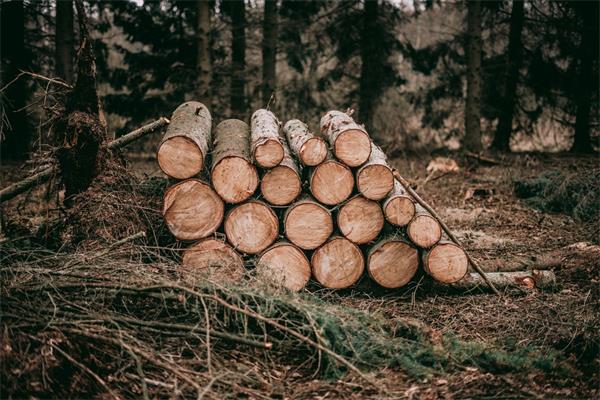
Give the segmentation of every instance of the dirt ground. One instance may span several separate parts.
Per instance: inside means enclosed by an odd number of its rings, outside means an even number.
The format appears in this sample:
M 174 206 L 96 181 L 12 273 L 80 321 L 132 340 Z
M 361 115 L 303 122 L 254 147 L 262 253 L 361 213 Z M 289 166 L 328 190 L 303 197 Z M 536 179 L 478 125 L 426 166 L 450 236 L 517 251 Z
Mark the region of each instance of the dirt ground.
M 356 377 L 349 375 L 337 381 L 323 380 L 302 376 L 289 379 L 284 373 L 272 374 L 261 395 L 270 398 L 425 398 L 598 398 L 600 394 L 599 318 L 600 312 L 600 257 L 595 253 L 592 257 L 574 260 L 565 256 L 561 266 L 555 270 L 558 280 L 558 288 L 548 291 L 509 292 L 502 298 L 478 290 L 470 293 L 437 293 L 425 290 L 419 279 L 398 291 L 364 290 L 359 288 L 338 293 L 315 291 L 316 296 L 383 315 L 390 320 L 408 318 L 420 320 L 440 336 L 450 332 L 461 339 L 495 344 L 516 348 L 532 346 L 542 353 L 559 352 L 570 370 L 568 374 L 536 372 L 518 373 L 490 373 L 467 365 L 460 371 L 417 380 L 400 371 L 385 369 L 373 373 L 385 390 L 365 387 Z M 600 166 L 598 157 L 575 157 L 570 155 L 526 154 L 495 157 L 501 165 L 485 165 L 457 153 L 438 154 L 456 159 L 460 167 L 459 172 L 431 178 L 425 183 L 427 163 L 435 156 L 410 154 L 395 158 L 392 162 L 402 175 L 418 186 L 418 191 L 439 213 L 457 234 L 474 257 L 489 271 L 510 269 L 549 254 L 564 255 L 561 249 L 579 242 L 598 244 L 600 227 L 594 222 L 580 222 L 567 215 L 541 212 L 530 207 L 514 195 L 513 181 L 536 176 L 545 171 L 556 170 L 584 173 Z M 30 225 L 52 212 L 61 212 L 53 207 L 26 207 L 21 199 L 10 202 L 4 209 L 7 219 L 25 221 Z M 152 159 L 132 158 L 131 169 L 140 175 L 156 176 L 160 174 Z M 1 172 L 3 187 L 14 177 L 14 171 L 4 167 Z

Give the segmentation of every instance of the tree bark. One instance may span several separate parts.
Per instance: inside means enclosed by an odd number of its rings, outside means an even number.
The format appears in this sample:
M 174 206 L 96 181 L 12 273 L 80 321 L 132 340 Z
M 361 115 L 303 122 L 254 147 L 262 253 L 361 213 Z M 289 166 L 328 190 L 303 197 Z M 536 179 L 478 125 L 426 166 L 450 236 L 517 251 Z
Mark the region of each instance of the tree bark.
M 296 292 L 302 290 L 308 282 L 311 276 L 311 267 L 309 261 L 303 251 L 292 244 L 284 241 L 280 241 L 271 246 L 261 254 L 256 263 L 258 277 L 264 281 L 269 282 Z
M 393 188 L 394 184 L 394 179 L 392 172 L 387 163 L 387 158 L 385 154 L 378 145 L 372 142 L 371 145 L 371 153 L 369 158 L 365 164 L 359 168 L 356 174 L 357 187 L 359 192 L 365 197 L 372 200 L 380 200 L 387 196 Z
M 258 185 L 258 174 L 256 168 L 251 162 L 250 151 L 250 138 L 249 127 L 244 121 L 230 119 L 221 122 L 215 129 L 214 140 L 214 148 L 212 154 L 212 162 L 211 181 L 217 193 L 228 203 L 239 203 L 249 198 L 255 191 Z
M 235 249 L 248 254 L 256 254 L 261 252 L 269 246 L 277 239 L 279 232 L 279 222 L 277 217 L 271 208 L 263 202 L 255 200 L 251 200 L 231 209 L 225 218 L 224 228 L 228 241 L 233 245 Z
M 337 223 L 341 233 L 349 240 L 357 244 L 365 244 L 371 242 L 378 236 L 382 229 L 385 221 L 380 205 L 375 201 L 367 199 L 362 196 L 356 196 L 351 199 L 341 207 L 337 216 Z
M 196 46 L 197 52 L 196 57 L 197 81 L 196 96 L 197 100 L 203 103 L 209 108 L 212 106 L 212 69 L 210 45 L 210 33 L 211 29 L 210 16 L 210 1 L 206 0 L 196 0 Z
M 251 121 L 251 153 L 257 165 L 264 168 L 272 168 L 278 165 L 283 160 L 284 154 L 283 144 L 279 132 L 280 122 L 272 112 L 265 109 L 259 109 L 252 114 Z
M 197 179 L 190 179 L 178 183 L 171 187 L 165 192 L 162 211 L 164 220 L 171 233 L 178 239 L 183 240 L 197 240 L 206 237 L 216 231 L 223 219 L 224 211 L 224 205 L 221 199 L 209 184 Z
M 419 204 L 415 204 L 415 216 L 412 218 L 407 227 L 407 234 L 410 239 L 417 247 L 425 249 L 430 248 L 434 245 L 439 242 L 442 236 L 442 230 L 440 225 L 436 219 L 421 206 Z
M 169 125 L 158 148 L 157 155 L 158 164 L 164 173 L 176 179 L 185 179 L 195 176 L 204 169 L 205 159 L 208 155 L 212 141 L 211 132 L 212 119 L 210 113 L 204 104 L 193 101 L 182 104 L 174 111 Z
M 311 259 L 311 263 L 315 279 L 323 286 L 327 288 L 340 289 L 350 287 L 358 281 L 364 272 L 364 257 L 359 247 L 347 239 L 339 236 L 334 236 L 326 243 L 313 252 Z
M 329 142 L 333 149 L 334 155 L 342 162 L 351 167 L 358 167 L 367 161 L 371 152 L 371 141 L 364 127 L 356 123 L 348 113 L 333 110 L 328 112 L 321 118 L 320 125 L 320 129 Z
M 265 0 L 264 8 L 263 27 L 262 58 L 263 62 L 262 79 L 262 98 L 265 106 L 268 104 L 271 96 L 276 91 L 276 61 L 277 47 L 278 25 L 278 17 L 277 0 Z
M 391 224 L 395 226 L 406 226 L 411 221 L 415 214 L 416 210 L 414 201 L 398 181 L 394 178 L 394 189 L 385 200 L 382 206 L 385 218 Z
M 182 267 L 179 272 L 188 282 L 193 279 L 207 279 L 224 283 L 233 282 L 238 282 L 243 278 L 245 271 L 243 259 L 233 248 L 222 240 L 210 237 L 202 240 L 189 247 L 183 254 L 182 261 Z
M 404 240 L 392 236 L 382 238 L 372 246 L 367 255 L 367 269 L 371 278 L 380 285 L 390 289 L 399 288 L 407 284 L 413 277 L 416 273 L 419 265 L 419 256 L 416 248 Z
M 349 167 L 335 160 L 332 155 L 328 152 L 328 159 L 310 170 L 308 179 L 310 190 L 313 196 L 320 202 L 327 205 L 336 205 L 346 200 L 352 193 L 354 186 L 354 177 Z
M 594 1 L 588 2 L 578 2 L 573 4 L 581 22 L 581 40 L 579 48 L 579 75 L 577 85 L 575 104 L 577 105 L 574 141 L 570 151 L 578 153 L 589 153 L 593 152 L 590 134 L 590 116 L 592 92 L 593 88 L 591 84 L 594 81 L 593 70 L 594 61 L 598 60 L 598 3 Z
M 56 1 L 56 17 L 55 40 L 55 66 L 57 76 L 61 78 L 68 83 L 73 83 L 74 79 L 74 53 L 75 49 L 74 38 L 74 19 L 73 2 L 70 0 Z
M 230 2 L 232 30 L 232 54 L 231 77 L 231 112 L 234 117 L 245 119 L 247 110 L 246 106 L 245 87 L 245 61 L 246 41 L 245 30 L 246 26 L 245 5 L 244 0 L 233 0 Z
M 507 288 L 536 289 L 542 289 L 556 287 L 556 274 L 552 271 L 540 271 L 534 270 L 532 271 L 500 272 L 492 272 L 486 274 L 487 278 L 493 283 L 496 288 L 503 289 Z M 460 280 L 451 284 L 450 287 L 466 290 L 471 290 L 475 288 L 487 289 L 489 287 L 479 274 L 475 273 L 468 273 Z
M 305 250 L 314 250 L 326 242 L 333 232 L 333 219 L 330 211 L 309 196 L 307 194 L 289 207 L 286 211 L 283 218 L 283 223 L 286 237 L 295 245 Z
M 307 125 L 299 120 L 295 119 L 287 122 L 284 126 L 283 131 L 285 134 L 291 149 L 294 154 L 304 166 L 315 166 L 323 162 L 327 156 L 327 144 L 321 137 L 316 135 L 310 131 Z
M 5 90 L 3 94 L 5 98 L 2 102 L 9 123 L 3 129 L 0 148 L 1 159 L 23 160 L 27 157 L 31 138 L 31 134 L 27 120 L 25 107 L 27 100 L 27 86 L 25 80 L 20 78 L 15 81 L 21 70 L 28 70 L 25 49 L 25 18 L 23 1 L 5 1 L 0 4 L 1 24 L 1 49 L 2 53 L 1 62 L 1 75 L 2 87 L 12 82 Z
M 271 204 L 278 206 L 288 205 L 294 201 L 302 192 L 302 181 L 300 171 L 295 161 L 292 157 L 285 140 L 281 140 L 281 144 L 284 151 L 284 156 L 280 164 L 265 173 L 260 183 L 261 192 L 264 198 Z
M 522 33 L 524 18 L 524 0 L 514 0 L 512 4 L 507 61 L 504 82 L 502 105 L 498 126 L 491 146 L 501 151 L 510 151 L 510 143 L 516 99 L 517 84 L 519 79 L 519 73 L 522 63 Z
M 481 87 L 481 53 L 482 49 L 481 40 L 481 0 L 472 0 L 467 2 L 468 11 L 467 20 L 467 44 L 466 48 L 467 62 L 467 95 L 465 107 L 465 133 L 464 144 L 467 149 L 475 152 L 480 151 L 482 147 L 481 140 L 480 115 Z
M 378 0 L 365 0 L 364 4 L 363 19 L 363 26 L 361 36 L 361 63 L 362 61 L 359 90 L 360 94 L 359 101 L 359 118 L 361 122 L 371 129 L 374 112 L 374 107 L 380 91 L 382 79 L 382 66 L 385 62 L 384 57 L 383 44 L 378 31 Z
M 455 244 L 448 241 L 442 241 L 423 253 L 423 270 L 435 280 L 439 282 L 448 284 L 458 282 L 464 277 L 467 272 L 469 263 L 465 251 Z

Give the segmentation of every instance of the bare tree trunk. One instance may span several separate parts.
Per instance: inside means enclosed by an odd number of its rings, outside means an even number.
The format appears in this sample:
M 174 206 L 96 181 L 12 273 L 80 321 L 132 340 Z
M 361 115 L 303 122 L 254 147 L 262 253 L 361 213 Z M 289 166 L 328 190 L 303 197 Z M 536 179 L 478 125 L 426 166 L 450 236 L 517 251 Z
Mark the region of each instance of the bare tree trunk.
M 481 151 L 480 104 L 481 82 L 481 52 L 482 48 L 481 41 L 481 2 L 478 0 L 467 1 L 468 10 L 467 23 L 467 44 L 466 48 L 467 60 L 467 95 L 465 109 L 465 131 L 464 146 L 470 151 Z
M 498 126 L 491 146 L 501 151 L 510 151 L 510 139 L 512 132 L 512 125 L 514 114 L 517 84 L 522 63 L 522 33 L 524 18 L 524 0 L 514 0 L 512 7 L 506 70 L 501 111 Z
M 210 48 L 210 2 L 207 0 L 198 0 L 196 3 L 196 34 L 197 46 L 196 67 L 198 75 L 197 78 L 197 89 L 196 99 L 204 104 L 210 109 L 212 100 L 212 92 L 211 88 L 212 80 L 212 72 Z
M 69 83 L 73 83 L 74 79 L 74 28 L 74 21 L 73 2 L 70 0 L 65 1 L 56 1 L 56 20 L 55 43 L 55 67 L 57 76 Z
M 27 89 L 24 78 L 13 81 L 21 71 L 27 69 L 25 51 L 25 21 L 23 1 L 6 1 L 1 3 L 0 13 L 1 17 L 1 75 L 2 87 L 12 82 L 4 91 L 3 98 L 0 102 L 8 120 L 8 124 L 2 124 L 2 132 L 3 139 L 0 146 L 2 159 L 22 160 L 27 157 L 30 139 L 30 131 L 23 108 L 26 104 L 27 98 Z
M 231 112 L 233 117 L 240 118 L 245 120 L 246 109 L 245 86 L 245 55 L 246 45 L 245 28 L 246 24 L 245 9 L 245 5 L 244 0 L 235 0 L 230 2 L 232 25 L 232 55 L 231 78 Z
M 574 4 L 582 22 L 581 40 L 579 50 L 579 74 L 575 101 L 577 106 L 574 142 L 571 148 L 571 152 L 588 153 L 593 151 L 590 135 L 590 115 L 592 91 L 593 73 L 593 64 L 598 52 L 598 2 L 582 2 Z
M 361 55 L 362 63 L 360 81 L 359 118 L 361 123 L 365 125 L 370 131 L 373 131 L 372 122 L 373 111 L 381 83 L 382 75 L 383 54 L 382 43 L 378 34 L 377 18 L 378 12 L 378 4 L 377 0 L 365 0 L 363 16 L 363 29 L 361 39 Z
M 278 24 L 278 17 L 277 0 L 265 0 L 264 10 L 263 27 L 262 57 L 263 61 L 262 92 L 263 105 L 266 107 L 269 101 L 270 97 L 276 90 L 276 62 L 277 46 Z

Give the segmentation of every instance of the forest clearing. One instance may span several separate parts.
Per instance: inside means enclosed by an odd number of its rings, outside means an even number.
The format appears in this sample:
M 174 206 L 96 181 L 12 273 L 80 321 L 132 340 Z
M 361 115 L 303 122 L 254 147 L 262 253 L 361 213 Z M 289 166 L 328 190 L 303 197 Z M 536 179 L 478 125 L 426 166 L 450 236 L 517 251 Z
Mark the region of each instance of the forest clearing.
M 37 3 L 11 0 L 2 3 L 3 34 L 9 21 L 29 38 L 34 21 L 54 37 L 55 60 L 38 68 L 19 66 L 21 52 L 3 42 L 0 190 L 0 398 L 83 398 L 88 399 L 171 398 L 390 399 L 485 398 L 596 398 L 600 396 L 600 169 L 597 151 L 597 91 L 580 83 L 597 81 L 596 18 L 585 13 L 598 8 L 593 3 L 528 1 L 462 3 L 363 1 L 349 2 L 223 1 L 100 2 L 79 0 Z M 578 38 L 574 92 L 558 69 L 545 68 L 547 76 L 561 81 L 550 94 L 526 78 L 511 84 L 523 64 L 528 72 L 537 68 L 527 47 L 540 34 L 538 17 Z M 286 49 L 287 67 L 277 58 L 277 43 L 293 43 L 289 30 L 299 21 L 310 22 L 302 34 L 315 40 L 321 24 L 335 23 L 341 32 L 323 32 L 327 46 L 306 47 L 307 55 L 348 63 L 361 78 L 350 83 L 332 70 L 326 79 L 342 79 L 315 89 L 309 84 L 322 70 L 306 68 L 301 79 L 290 73 L 298 64 Z M 445 50 L 426 61 L 412 38 L 413 28 L 429 18 L 465 28 L 464 52 L 450 57 L 465 63 L 462 72 L 436 71 L 439 88 L 423 78 Z M 506 36 L 499 112 L 489 114 L 490 94 L 484 79 L 496 19 L 501 17 Z M 164 77 L 159 60 L 148 60 L 163 51 L 159 31 L 149 34 L 146 29 L 168 29 L 171 48 L 182 50 L 162 88 L 150 88 Z M 361 55 L 344 54 L 343 31 L 360 18 Z M 426 103 L 457 79 L 465 90 L 450 108 L 448 98 Z M 106 61 L 122 51 L 131 82 L 123 77 Z M 554 136 L 553 152 L 542 152 L 549 138 L 536 134 L 549 126 Z M 257 29 L 262 27 L 262 60 L 253 55 Z M 193 53 L 192 80 L 177 73 Z M 416 85 L 384 77 L 399 70 Z M 259 65 L 263 72 L 260 82 L 253 81 L 249 72 Z M 533 92 L 539 111 L 527 110 Z M 432 90 L 420 99 L 414 87 Z M 399 50 L 406 61 L 390 61 Z M 544 59 L 549 65 L 558 66 L 560 59 Z M 510 152 L 531 146 L 539 151 Z M 219 94 L 225 80 L 228 96 Z M 408 58 L 414 71 L 405 71 Z M 97 38 L 109 30 L 114 36 Z

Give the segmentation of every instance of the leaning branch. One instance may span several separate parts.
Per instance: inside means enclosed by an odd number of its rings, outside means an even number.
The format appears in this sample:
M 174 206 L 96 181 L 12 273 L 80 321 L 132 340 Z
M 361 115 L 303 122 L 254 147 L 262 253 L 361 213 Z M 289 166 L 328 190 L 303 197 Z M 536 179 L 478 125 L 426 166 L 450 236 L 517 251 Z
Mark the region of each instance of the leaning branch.
M 19 195 L 36 186 L 46 182 L 59 171 L 56 165 L 47 168 L 33 175 L 0 190 L 0 203 L 7 201 Z M 162 117 L 157 120 L 133 131 L 108 143 L 107 148 L 111 150 L 115 150 L 124 147 L 143 136 L 167 125 L 170 121 L 166 118 Z

